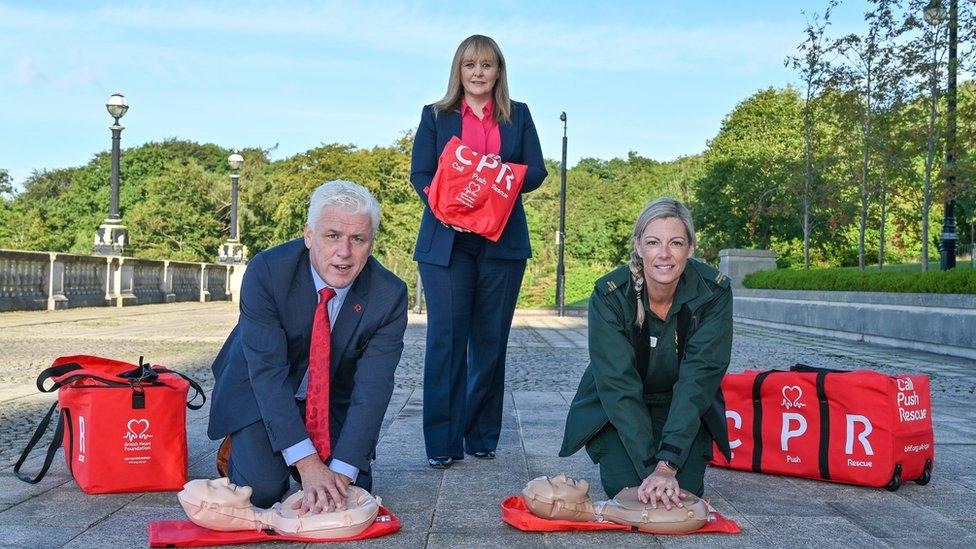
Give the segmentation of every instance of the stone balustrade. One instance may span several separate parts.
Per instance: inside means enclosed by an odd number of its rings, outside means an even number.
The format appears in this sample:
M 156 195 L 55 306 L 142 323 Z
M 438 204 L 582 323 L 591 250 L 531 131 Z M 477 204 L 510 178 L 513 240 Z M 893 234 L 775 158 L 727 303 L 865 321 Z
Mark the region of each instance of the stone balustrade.
M 116 256 L 95 256 L 60 253 L 5 250 L 0 249 L 0 311 L 31 310 L 52 310 L 73 307 L 121 306 L 182 301 L 237 300 L 240 282 L 246 264 L 218 264 L 144 259 Z

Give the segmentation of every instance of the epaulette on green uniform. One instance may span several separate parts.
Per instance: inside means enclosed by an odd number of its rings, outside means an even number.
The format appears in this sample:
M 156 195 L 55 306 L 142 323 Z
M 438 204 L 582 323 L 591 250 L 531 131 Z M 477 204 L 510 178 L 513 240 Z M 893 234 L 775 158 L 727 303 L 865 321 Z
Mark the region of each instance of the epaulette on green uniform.
M 628 265 L 623 265 L 598 279 L 595 284 L 595 288 L 603 294 L 601 295 L 606 295 L 625 287 L 631 279 L 631 274 Z
M 727 290 L 731 288 L 731 279 L 726 275 L 722 273 L 715 268 L 702 261 L 695 258 L 689 258 L 686 268 L 692 268 L 706 281 L 711 284 Z

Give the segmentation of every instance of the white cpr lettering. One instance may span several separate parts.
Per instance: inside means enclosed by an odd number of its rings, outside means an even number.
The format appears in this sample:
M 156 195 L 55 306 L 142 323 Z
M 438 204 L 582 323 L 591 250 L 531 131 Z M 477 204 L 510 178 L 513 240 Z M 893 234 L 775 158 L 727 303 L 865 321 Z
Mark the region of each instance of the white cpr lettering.
M 502 164 L 498 175 L 495 182 L 500 184 L 504 176 L 506 190 L 510 191 L 512 187 L 512 183 L 515 176 L 514 172 L 510 166 L 506 164 Z
M 807 421 L 804 416 L 796 413 L 783 413 L 783 425 L 781 433 L 781 448 L 784 452 L 788 451 L 788 440 L 802 435 L 807 431 Z M 795 430 L 790 428 L 790 425 L 794 420 L 798 426 Z
M 498 166 L 499 162 L 497 158 L 492 156 L 487 155 L 483 155 L 475 171 L 480 173 L 484 167 L 490 168 L 494 168 Z
M 461 152 L 469 147 L 463 145 L 459 145 L 455 152 L 455 155 L 458 161 L 463 164 L 469 166 L 472 164 L 472 160 L 464 158 Z
M 853 454 L 854 442 L 854 434 L 855 424 L 859 423 L 864 426 L 864 431 L 857 435 L 858 440 L 864 448 L 865 454 L 870 456 L 874 454 L 872 446 L 868 440 L 868 436 L 872 433 L 873 427 L 870 421 L 866 416 L 859 415 L 846 414 L 846 431 L 845 453 L 849 455 Z
M 79 454 L 85 454 L 86 450 L 86 431 L 85 420 L 84 416 L 79 416 L 78 426 L 79 434 Z
M 733 423 L 733 427 L 736 429 L 741 429 L 742 423 L 742 419 L 741 414 L 733 410 L 727 410 L 726 415 L 727 419 L 731 419 Z M 729 441 L 729 445 L 730 449 L 734 449 L 742 445 L 742 440 L 737 438 Z

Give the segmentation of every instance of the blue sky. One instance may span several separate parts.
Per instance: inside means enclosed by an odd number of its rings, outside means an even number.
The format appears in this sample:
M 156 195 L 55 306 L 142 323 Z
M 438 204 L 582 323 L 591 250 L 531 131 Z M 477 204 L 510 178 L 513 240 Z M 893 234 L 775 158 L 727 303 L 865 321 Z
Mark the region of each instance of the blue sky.
M 131 108 L 123 120 L 123 147 L 174 137 L 232 147 L 277 147 L 271 158 L 283 158 L 324 143 L 342 142 L 364 147 L 388 145 L 419 122 L 420 107 L 443 96 L 452 54 L 460 40 L 476 32 L 496 38 L 508 60 L 511 96 L 530 105 L 546 157 L 561 157 L 561 110 L 569 113 L 570 165 L 582 157 L 613 158 L 632 150 L 660 161 L 702 151 L 735 104 L 766 86 L 783 86 L 796 78 L 782 63 L 800 41 L 805 20 L 802 10 L 822 11 L 823 1 L 758 0 L 745 2 L 522 2 L 503 0 L 488 3 L 322 2 L 0 2 L 0 168 L 8 169 L 18 185 L 34 170 L 82 165 L 111 144 L 104 102 L 116 89 L 125 94 Z M 858 31 L 866 2 L 848 2 L 836 16 L 835 33 Z

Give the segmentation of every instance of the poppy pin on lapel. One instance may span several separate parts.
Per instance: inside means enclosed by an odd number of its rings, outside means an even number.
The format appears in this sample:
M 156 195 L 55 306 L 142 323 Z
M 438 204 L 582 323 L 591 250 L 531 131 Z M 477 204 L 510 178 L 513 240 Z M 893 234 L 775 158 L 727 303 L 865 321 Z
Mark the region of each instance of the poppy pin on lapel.
M 357 303 L 353 307 L 356 312 L 361 312 L 362 310 L 362 305 Z

